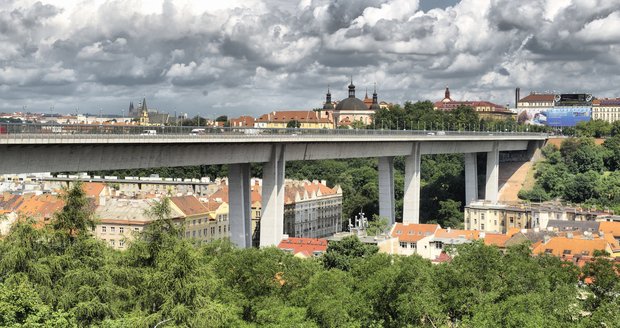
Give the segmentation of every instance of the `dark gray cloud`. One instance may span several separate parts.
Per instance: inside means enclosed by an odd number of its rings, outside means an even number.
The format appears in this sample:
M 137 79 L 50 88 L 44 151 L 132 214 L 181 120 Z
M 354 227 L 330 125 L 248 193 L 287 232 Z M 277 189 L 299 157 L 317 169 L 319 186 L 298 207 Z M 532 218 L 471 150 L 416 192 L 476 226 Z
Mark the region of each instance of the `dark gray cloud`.
M 612 87 L 620 82 L 620 0 L 535 0 L 526 2 L 509 0 L 334 0 L 231 0 L 227 2 L 122 0 L 109 1 L 12 0 L 0 2 L 0 112 L 27 109 L 45 111 L 53 104 L 57 111 L 67 110 L 119 112 L 145 95 L 149 104 L 162 110 L 206 114 L 258 114 L 278 109 L 298 109 L 319 107 L 329 83 L 335 99 L 345 97 L 349 76 L 353 75 L 360 96 L 377 81 L 380 99 L 396 102 L 440 98 L 447 83 L 455 98 L 470 99 L 486 98 L 501 104 L 512 101 L 514 87 L 520 86 L 522 90 L 582 90 L 601 96 L 620 96 Z

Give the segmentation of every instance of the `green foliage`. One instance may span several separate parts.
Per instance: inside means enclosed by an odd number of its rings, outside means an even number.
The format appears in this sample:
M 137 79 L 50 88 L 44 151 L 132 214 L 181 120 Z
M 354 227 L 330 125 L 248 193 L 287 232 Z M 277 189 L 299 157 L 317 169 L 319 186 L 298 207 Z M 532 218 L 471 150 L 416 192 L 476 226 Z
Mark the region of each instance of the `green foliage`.
M 350 270 L 353 262 L 361 258 L 367 257 L 378 252 L 378 247 L 373 245 L 368 245 L 361 242 L 357 236 L 348 236 L 339 241 L 331 242 L 328 246 L 327 250 L 322 259 L 324 267 L 332 270 L 333 268 L 346 271 Z
M 72 187 L 63 189 L 62 198 L 65 203 L 61 211 L 56 213 L 52 222 L 52 226 L 57 233 L 57 236 L 62 239 L 63 245 L 66 241 L 73 243 L 76 238 L 82 238 L 87 234 L 95 227 L 95 223 L 93 219 L 94 208 L 87 197 L 80 181 L 75 181 Z
M 58 248 L 55 229 L 34 229 L 28 222 L 18 222 L 7 237 L 0 241 L 0 326 L 17 327 L 152 327 L 158 324 L 173 327 L 438 327 L 460 326 L 467 327 L 600 327 L 601 322 L 610 327 L 619 323 L 617 264 L 601 256 L 583 270 L 554 257 L 544 256 L 532 257 L 527 243 L 502 251 L 481 242 L 461 245 L 452 250 L 453 261 L 436 265 L 417 256 L 403 257 L 377 253 L 377 247 L 363 244 L 355 236 L 330 244 L 324 258 L 303 260 L 275 248 L 239 250 L 224 240 L 200 246 L 180 238 L 175 224 L 168 225 L 169 208 L 165 200 L 155 204 L 149 213 L 160 223 L 148 228 L 123 252 L 113 250 L 89 235 L 85 235 L 64 248 Z M 578 290 L 577 280 L 581 275 L 593 278 L 593 284 Z M 585 301 L 577 296 L 591 294 Z
M 541 202 L 550 200 L 550 196 L 540 184 L 536 184 L 532 189 L 528 190 L 523 189 L 518 192 L 518 196 L 520 199 L 527 200 L 534 202 Z
M 582 137 L 590 137 L 601 138 L 606 136 L 610 136 L 612 133 L 612 126 L 609 122 L 602 120 L 591 120 L 586 122 L 580 122 L 575 126 L 576 135 Z
M 463 212 L 460 211 L 461 203 L 451 199 L 439 202 L 438 221 L 443 223 L 439 224 L 444 228 L 448 227 L 453 228 L 462 228 L 463 224 Z
M 597 192 L 598 173 L 591 171 L 584 173 L 580 173 L 576 175 L 572 178 L 567 181 L 564 192 L 564 196 L 563 198 L 569 201 L 578 203 L 582 203 L 588 200 L 593 199 L 597 197 Z
M 375 215 L 372 220 L 368 222 L 368 226 L 366 230 L 367 235 L 370 236 L 377 236 L 389 232 L 390 227 L 388 222 L 388 218 L 381 216 Z
M 297 120 L 291 120 L 287 122 L 287 128 L 300 128 L 302 123 Z
M 563 159 L 568 168 L 571 173 L 583 173 L 589 171 L 601 172 L 604 167 L 604 153 L 601 148 L 595 144 L 593 139 L 589 138 L 582 138 L 578 139 L 570 138 L 564 140 L 561 145 L 560 151 Z

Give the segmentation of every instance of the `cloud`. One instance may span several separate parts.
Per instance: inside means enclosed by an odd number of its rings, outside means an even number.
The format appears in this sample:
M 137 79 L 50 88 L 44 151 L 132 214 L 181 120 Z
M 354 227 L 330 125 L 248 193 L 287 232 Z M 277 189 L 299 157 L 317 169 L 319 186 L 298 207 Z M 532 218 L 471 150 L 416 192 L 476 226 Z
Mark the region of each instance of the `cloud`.
M 620 2 L 616 0 L 536 0 L 523 2 L 510 0 L 454 0 L 437 2 L 409 0 L 276 0 L 227 1 L 155 0 L 12 0 L 0 2 L 0 89 L 3 95 L 0 112 L 23 108 L 46 111 L 53 102 L 57 111 L 94 108 L 119 113 L 130 102 L 146 96 L 150 104 L 162 110 L 195 113 L 259 114 L 277 109 L 320 107 L 328 83 L 335 99 L 345 98 L 349 75 L 353 76 L 360 96 L 376 82 L 381 100 L 396 102 L 441 98 L 444 85 L 449 84 L 456 98 L 484 98 L 502 104 L 512 101 L 515 86 L 525 90 L 585 91 L 602 97 L 619 96 L 613 86 L 620 83 Z

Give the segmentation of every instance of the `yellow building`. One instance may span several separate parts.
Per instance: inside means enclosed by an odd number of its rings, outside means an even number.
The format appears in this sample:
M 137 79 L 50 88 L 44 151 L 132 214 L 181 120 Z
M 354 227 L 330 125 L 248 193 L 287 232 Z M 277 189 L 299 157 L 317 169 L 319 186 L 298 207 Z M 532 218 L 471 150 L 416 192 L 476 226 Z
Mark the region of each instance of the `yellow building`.
M 154 200 L 150 199 L 125 199 L 109 198 L 102 204 L 98 205 L 95 211 L 95 215 L 97 223 L 93 231 L 95 237 L 105 242 L 114 249 L 123 250 L 127 248 L 129 243 L 135 238 L 137 233 L 141 232 L 146 226 L 152 222 L 153 218 L 146 216 L 145 211 L 150 209 Z M 171 219 L 178 223 L 183 220 L 184 214 L 175 207 L 171 205 Z
M 606 99 L 593 100 L 592 107 L 592 120 L 601 120 L 606 121 L 610 123 L 620 120 L 620 98 L 612 99 Z
M 324 113 L 320 111 L 314 111 L 276 111 L 261 115 L 254 123 L 254 127 L 259 128 L 286 128 L 290 121 L 296 121 L 300 124 L 299 128 L 306 129 L 333 129 L 333 123 L 330 118 L 328 113 Z

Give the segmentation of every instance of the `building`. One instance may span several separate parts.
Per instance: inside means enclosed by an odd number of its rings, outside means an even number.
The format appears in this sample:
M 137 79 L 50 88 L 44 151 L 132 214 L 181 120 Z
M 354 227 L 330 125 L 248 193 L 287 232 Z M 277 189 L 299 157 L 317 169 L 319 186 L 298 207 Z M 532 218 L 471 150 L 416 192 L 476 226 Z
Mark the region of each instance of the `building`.
M 355 86 L 351 78 L 351 82 L 348 88 L 348 97 L 338 102 L 333 110 L 333 119 L 335 127 L 342 126 L 350 126 L 356 122 L 359 122 L 364 125 L 368 125 L 372 123 L 372 119 L 375 112 L 381 108 L 378 101 L 378 97 L 376 87 L 373 93 L 373 97 L 371 102 L 368 101 L 368 97 L 366 94 L 366 102 L 355 97 Z M 328 87 L 328 91 L 326 95 L 326 101 L 323 109 L 328 111 L 331 104 L 331 94 Z
M 329 117 L 329 114 L 325 114 L 320 111 L 276 111 L 262 115 L 254 121 L 254 127 L 259 128 L 287 128 L 290 121 L 295 121 L 299 123 L 299 128 L 306 129 L 329 129 L 333 128 L 333 123 Z
M 254 127 L 255 121 L 254 117 L 248 116 L 241 116 L 237 118 L 233 118 L 229 120 L 230 123 L 230 127 L 239 127 L 250 128 Z
M 605 98 L 606 99 L 593 100 L 592 105 L 592 120 L 602 120 L 607 122 L 612 123 L 620 119 L 620 98 L 611 99 Z
M 96 207 L 95 211 L 96 225 L 93 231 L 95 237 L 105 242 L 112 248 L 121 250 L 126 249 L 128 243 L 135 239 L 137 233 L 140 233 L 146 226 L 152 222 L 154 218 L 147 216 L 146 211 L 150 209 L 153 203 L 156 199 L 130 199 L 108 198 L 105 203 Z M 178 224 L 182 224 L 184 214 L 171 205 L 171 213 L 170 218 Z
M 451 111 L 456 109 L 461 106 L 471 106 L 481 119 L 490 120 L 503 120 L 517 117 L 515 113 L 509 110 L 504 106 L 498 105 L 488 101 L 456 101 L 451 98 L 450 90 L 446 86 L 443 99 L 434 103 L 434 109 L 442 111 Z
M 522 123 L 538 125 L 544 125 L 547 123 L 546 116 L 540 114 L 552 108 L 553 108 L 555 95 L 551 93 L 542 93 L 532 92 L 524 98 L 518 99 L 517 103 L 518 117 L 518 121 Z
M 279 243 L 277 247 L 283 250 L 292 254 L 296 257 L 305 258 L 317 257 L 320 256 L 326 252 L 328 246 L 328 242 L 324 239 L 306 238 L 293 238 L 289 237 L 284 239 Z
M 442 228 L 437 224 L 411 224 L 395 223 L 390 232 L 390 236 L 397 238 L 399 247 L 398 254 L 401 255 L 412 255 L 416 254 L 430 259 L 431 250 L 429 249 L 431 240 L 434 238 L 435 232 Z
M 523 229 L 528 229 L 532 228 L 545 229 L 550 225 L 550 222 L 567 222 L 570 226 L 570 222 L 593 221 L 599 218 L 608 216 L 609 212 L 567 206 L 557 203 L 548 202 L 542 203 L 523 203 L 514 205 L 512 204 L 492 203 L 487 201 L 479 200 L 466 205 L 464 209 L 464 219 L 465 229 L 471 229 L 494 233 L 505 233 L 512 228 Z
M 515 206 L 496 203 L 481 200 L 475 201 L 465 206 L 464 211 L 464 225 L 465 229 L 477 230 L 486 232 L 497 233 L 504 233 L 511 228 L 517 228 L 519 229 L 531 227 L 531 210 L 523 206 Z
M 563 258 L 568 257 L 572 258 L 576 256 L 593 256 L 596 251 L 605 251 L 612 255 L 612 247 L 606 239 L 602 238 L 594 238 L 593 236 L 576 238 L 575 236 L 569 234 L 567 237 L 546 237 L 542 240 L 532 245 L 532 253 L 536 255 L 547 254 Z
M 211 229 L 211 227 L 217 227 L 216 220 L 211 220 L 210 210 L 193 195 L 170 197 L 171 207 L 183 214 L 184 223 L 185 237 L 207 242 L 212 240 L 221 238 L 223 233 L 216 234 L 218 229 Z M 226 226 L 224 233 L 228 230 Z
M 332 188 L 327 187 L 325 181 L 289 181 L 285 182 L 284 211 L 284 233 L 292 237 L 320 238 L 332 235 L 342 230 L 342 191 L 339 186 Z

